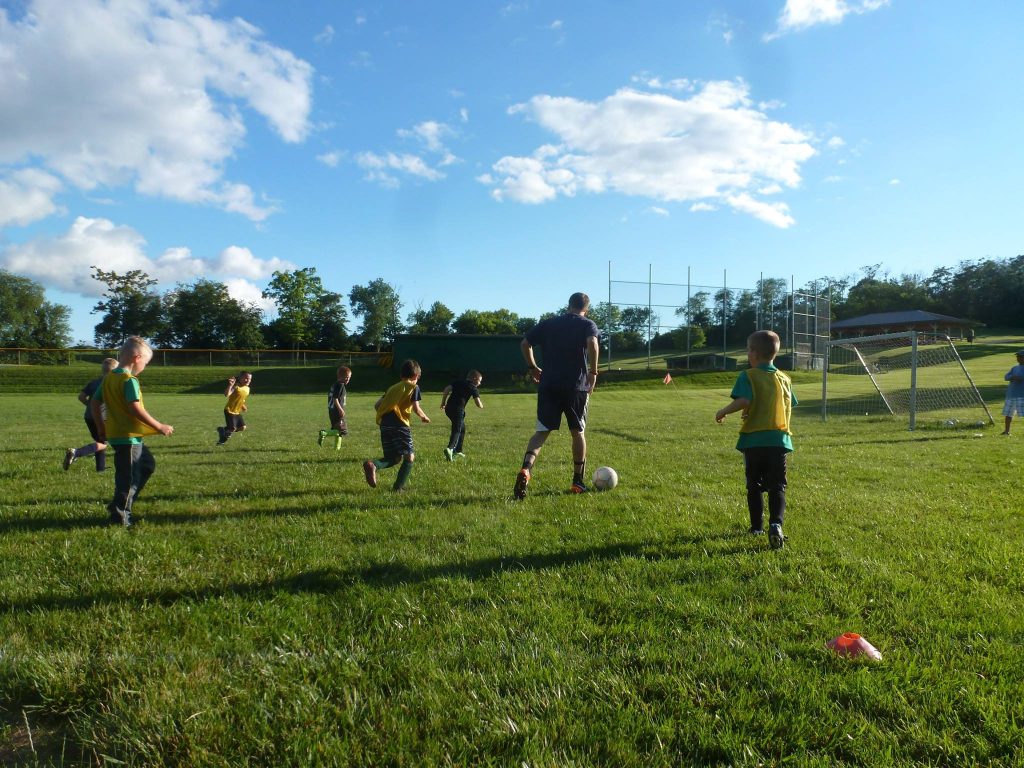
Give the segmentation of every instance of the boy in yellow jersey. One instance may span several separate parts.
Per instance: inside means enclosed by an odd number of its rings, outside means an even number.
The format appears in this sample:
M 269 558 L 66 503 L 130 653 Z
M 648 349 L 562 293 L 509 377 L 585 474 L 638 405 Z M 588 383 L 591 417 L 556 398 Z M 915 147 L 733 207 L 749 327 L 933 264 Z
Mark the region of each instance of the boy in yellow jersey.
M 372 487 L 377 487 L 377 471 L 402 463 L 393 487 L 393 491 L 402 491 L 411 472 L 414 459 L 414 451 L 410 426 L 411 414 L 415 413 L 425 424 L 431 422 L 420 405 L 421 395 L 418 383 L 422 370 L 416 360 L 406 360 L 402 365 L 400 374 L 403 379 L 394 385 L 375 403 L 376 421 L 380 428 L 383 458 L 379 460 L 367 460 L 364 464 L 364 472 L 367 483 Z
M 790 426 L 793 405 L 797 404 L 789 377 L 772 365 L 780 347 L 780 338 L 775 332 L 763 330 L 751 334 L 747 341 L 747 353 L 750 369 L 740 373 L 731 393 L 733 402 L 716 412 L 716 421 L 721 423 L 728 414 L 743 411 L 743 420 L 736 448 L 744 454 L 748 510 L 752 534 L 763 534 L 763 493 L 767 492 L 769 509 L 769 544 L 774 549 L 782 548 L 784 543 L 782 526 L 786 502 L 787 474 L 787 456 L 793 449 Z
M 226 427 L 217 427 L 218 437 L 218 445 L 224 445 L 232 433 L 246 430 L 246 425 L 242 414 L 247 411 L 246 401 L 249 395 L 252 376 L 250 372 L 241 371 L 237 378 L 229 377 L 225 395 L 228 399 L 224 411 Z
M 143 436 L 156 434 L 171 435 L 174 427 L 162 423 L 150 415 L 145 409 L 137 376 L 141 374 L 152 357 L 152 349 L 146 341 L 137 336 L 130 336 L 121 347 L 118 358 L 118 367 L 106 374 L 90 402 L 93 419 L 97 425 L 98 441 L 106 443 L 114 448 L 115 488 L 113 500 L 108 506 L 110 521 L 127 527 L 131 525 L 131 512 L 133 503 L 156 468 L 155 460 L 143 441 Z

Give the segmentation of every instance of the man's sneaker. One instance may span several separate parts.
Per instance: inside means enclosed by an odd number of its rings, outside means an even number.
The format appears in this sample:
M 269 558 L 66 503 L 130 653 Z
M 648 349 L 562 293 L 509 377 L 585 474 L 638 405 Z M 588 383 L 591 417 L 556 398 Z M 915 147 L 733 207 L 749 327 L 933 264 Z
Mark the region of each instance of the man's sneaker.
M 773 524 L 769 526 L 769 543 L 772 549 L 781 549 L 784 545 L 784 537 L 781 525 L 777 524 Z
M 750 528 L 749 533 L 751 535 L 764 535 L 765 531 L 761 528 Z
M 112 504 L 108 504 L 107 508 L 109 513 L 109 523 L 112 525 L 119 525 L 126 528 L 132 525 L 129 512 L 120 509 Z
M 377 485 L 377 475 L 376 466 L 372 460 L 368 460 L 363 464 L 364 473 L 366 481 L 370 487 L 375 488 Z
M 459 459 L 465 459 L 467 455 L 463 452 L 457 452 L 454 454 L 454 458 Z
M 574 494 L 579 494 L 588 492 L 590 489 L 581 481 L 574 481 L 571 486 L 570 491 Z
M 514 499 L 519 500 L 525 499 L 526 495 L 526 490 L 531 478 L 530 470 L 524 468 L 519 471 L 514 485 L 513 494 Z
M 319 430 L 318 437 L 318 446 L 322 446 L 326 435 L 326 430 Z
M 66 472 L 77 458 L 76 452 L 73 448 L 71 449 L 67 449 L 65 456 L 63 460 L 63 468 Z
M 453 450 L 449 447 L 444 448 L 444 453 L 445 457 L 448 462 L 453 462 Z

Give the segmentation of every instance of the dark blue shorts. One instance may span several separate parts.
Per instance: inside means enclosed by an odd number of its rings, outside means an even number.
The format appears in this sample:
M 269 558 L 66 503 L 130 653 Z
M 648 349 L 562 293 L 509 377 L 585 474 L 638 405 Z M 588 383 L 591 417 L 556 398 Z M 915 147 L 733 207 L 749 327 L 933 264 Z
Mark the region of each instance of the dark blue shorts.
M 404 456 L 414 452 L 411 428 L 403 424 L 397 425 L 381 424 L 380 428 L 382 451 L 383 457 L 388 460 L 394 461 Z
M 226 410 L 224 411 L 226 427 L 226 432 L 240 431 L 246 427 L 245 420 L 241 414 L 231 414 Z
M 538 390 L 536 431 L 554 431 L 560 428 L 561 418 L 564 413 L 569 430 L 582 432 L 585 428 L 589 401 L 589 393 L 579 391 L 575 389 L 542 389 Z

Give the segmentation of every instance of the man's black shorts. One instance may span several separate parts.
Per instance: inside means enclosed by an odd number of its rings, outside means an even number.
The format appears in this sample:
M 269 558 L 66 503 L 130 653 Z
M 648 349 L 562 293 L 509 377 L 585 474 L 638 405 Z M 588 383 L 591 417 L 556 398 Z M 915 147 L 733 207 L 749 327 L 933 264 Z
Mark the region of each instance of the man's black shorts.
M 543 388 L 538 390 L 536 431 L 552 431 L 560 429 L 561 415 L 565 415 L 567 425 L 570 430 L 582 432 L 585 428 L 587 416 L 589 397 L 589 393 L 571 389 L 555 389 Z

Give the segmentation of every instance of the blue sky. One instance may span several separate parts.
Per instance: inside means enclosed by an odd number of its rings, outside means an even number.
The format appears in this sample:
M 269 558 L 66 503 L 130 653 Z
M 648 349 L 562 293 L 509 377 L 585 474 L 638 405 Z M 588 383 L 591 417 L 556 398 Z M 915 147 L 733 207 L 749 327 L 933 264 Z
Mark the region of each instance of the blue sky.
M 893 275 L 1020 254 L 1021 94 L 1023 2 L 995 0 L 972 4 L 899 0 L 606 1 L 477 0 L 456 3 L 239 0 L 0 0 L 0 266 L 45 284 L 49 299 L 72 306 L 74 338 L 91 341 L 99 286 L 89 278 L 90 266 L 150 272 L 162 290 L 203 277 L 223 280 L 237 297 L 256 301 L 273 270 L 315 266 L 328 289 L 343 293 L 381 276 L 401 292 L 404 313 L 440 300 L 454 310 L 507 308 L 525 317 L 556 309 L 577 289 L 607 300 L 609 260 L 616 279 L 667 282 L 713 285 L 752 286 L 761 274 L 806 282 L 823 275 L 844 276 L 878 262 Z M 646 288 L 615 285 L 614 301 L 646 301 Z M 654 303 L 682 301 L 678 290 L 664 289 Z

